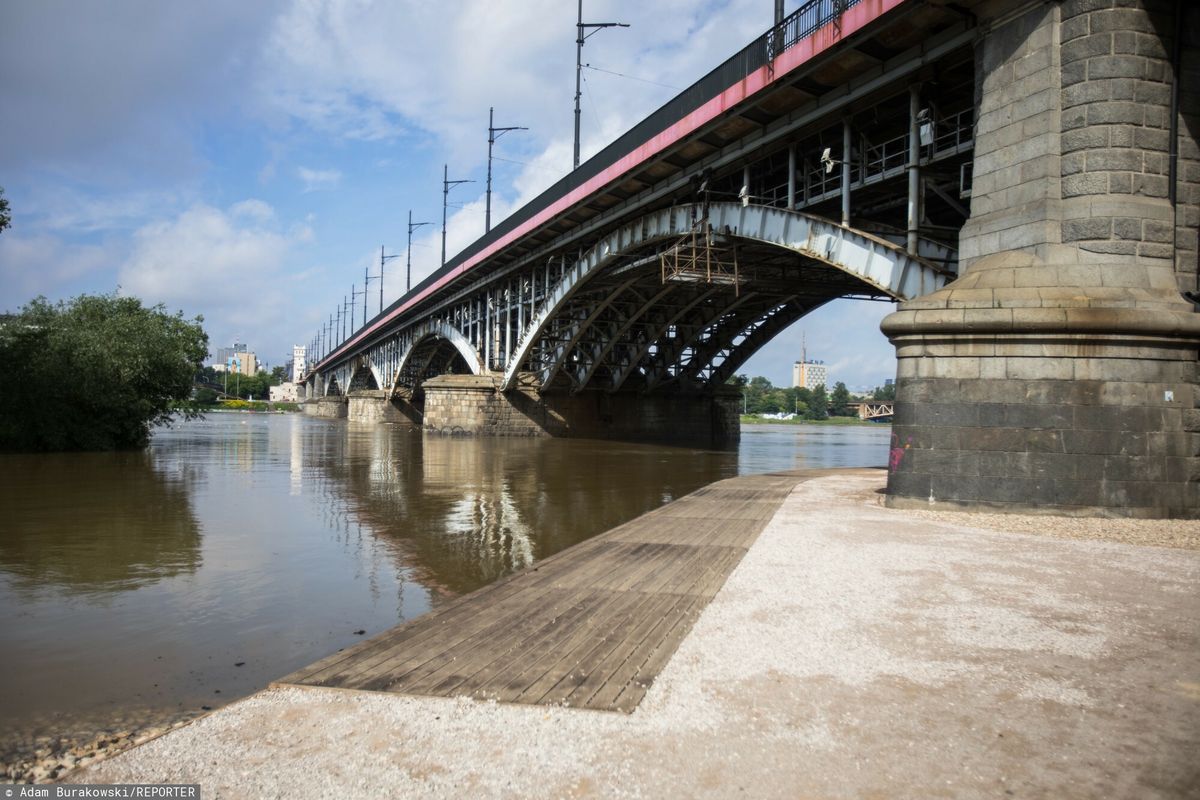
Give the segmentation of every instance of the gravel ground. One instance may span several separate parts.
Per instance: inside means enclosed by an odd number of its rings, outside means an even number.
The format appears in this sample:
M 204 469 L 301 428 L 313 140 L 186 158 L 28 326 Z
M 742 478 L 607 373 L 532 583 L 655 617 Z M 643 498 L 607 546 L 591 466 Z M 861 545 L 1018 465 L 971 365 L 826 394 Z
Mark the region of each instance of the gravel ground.
M 257 694 L 130 751 L 67 776 L 66 782 L 199 782 L 205 797 L 730 797 L 895 797 L 1200 798 L 1200 552 L 1111 541 L 1074 540 L 986 530 L 975 515 L 935 515 L 882 508 L 877 492 L 884 478 L 879 471 L 850 471 L 800 484 L 732 575 L 633 715 L 316 689 L 278 689 Z

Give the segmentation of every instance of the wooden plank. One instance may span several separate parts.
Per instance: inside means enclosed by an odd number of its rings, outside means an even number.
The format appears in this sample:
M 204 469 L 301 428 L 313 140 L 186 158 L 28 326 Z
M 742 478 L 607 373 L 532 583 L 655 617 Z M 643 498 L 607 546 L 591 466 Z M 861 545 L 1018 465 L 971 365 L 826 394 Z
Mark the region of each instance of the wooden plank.
M 573 605 L 556 619 L 536 630 L 523 635 L 519 633 L 507 639 L 504 650 L 497 650 L 491 660 L 485 663 L 462 665 L 452 673 L 445 676 L 442 681 L 432 687 L 431 693 L 440 695 L 461 694 L 473 695 L 496 676 L 512 672 L 522 655 L 530 653 L 545 653 L 551 649 L 550 643 L 557 632 L 569 630 L 579 624 L 586 615 L 594 613 L 599 602 L 610 601 L 616 596 L 609 592 L 601 599 L 594 593 L 581 594 L 576 592 L 571 594 Z M 416 691 L 406 685 L 403 691 Z
M 301 669 L 279 682 L 446 696 L 462 695 L 524 703 L 555 703 L 608 710 L 632 711 L 704 609 L 780 505 L 804 475 L 795 473 L 722 480 L 453 602 L 433 612 Z
M 617 709 L 616 702 L 649 657 L 657 642 L 668 635 L 669 629 L 678 626 L 694 598 L 684 593 L 667 596 L 670 605 L 660 614 L 640 619 L 629 637 L 636 642 L 624 651 L 613 651 L 609 660 L 598 666 L 593 679 L 584 681 L 577 689 L 577 694 L 568 698 L 568 704 L 579 707 L 586 707 L 601 710 Z
M 541 704 L 577 705 L 570 700 L 578 693 L 586 699 L 609 678 L 601 668 L 606 661 L 622 661 L 641 644 L 641 638 L 636 636 L 639 621 L 659 618 L 674 605 L 675 598 L 671 595 L 647 594 L 637 606 L 631 609 L 631 613 L 621 619 L 613 619 L 601 638 L 588 642 L 588 646 L 579 648 L 574 658 L 566 659 L 554 673 L 559 676 L 557 681 L 535 701 Z M 530 693 L 531 698 L 534 690 L 531 686 Z
M 678 615 L 678 619 L 674 625 L 664 629 L 664 635 L 656 641 L 647 658 L 634 672 L 633 677 L 627 681 L 619 694 L 609 707 L 613 710 L 629 713 L 633 711 L 650 686 L 653 680 L 667 663 L 700 614 L 708 601 L 701 598 L 692 597 L 688 599 Z

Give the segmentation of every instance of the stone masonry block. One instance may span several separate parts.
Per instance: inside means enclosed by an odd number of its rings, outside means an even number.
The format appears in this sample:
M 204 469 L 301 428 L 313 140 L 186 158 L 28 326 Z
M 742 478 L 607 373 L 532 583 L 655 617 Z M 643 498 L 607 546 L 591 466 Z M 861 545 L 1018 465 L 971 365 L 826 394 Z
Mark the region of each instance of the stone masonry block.
M 1156 82 L 1136 81 L 1133 101 L 1149 105 L 1166 106 L 1170 103 L 1171 88 L 1169 84 Z
M 1085 171 L 1086 161 L 1086 152 L 1075 152 L 1063 156 L 1061 162 L 1061 174 L 1065 176 L 1078 174 Z
M 1109 189 L 1110 193 L 1119 194 L 1131 194 L 1133 183 L 1131 174 L 1127 173 L 1109 173 Z
M 1087 62 L 1082 60 L 1072 63 L 1063 65 L 1061 69 L 1060 79 L 1062 87 L 1069 87 L 1083 82 L 1087 80 Z
M 1113 229 L 1112 220 L 1105 218 L 1070 220 L 1064 221 L 1062 226 L 1064 242 L 1071 241 L 1108 239 Z
M 1066 0 L 1062 5 L 1061 15 L 1063 20 L 1067 20 L 1082 15 L 1089 15 L 1090 17 L 1091 12 L 1114 8 L 1114 4 L 1113 0 Z
M 1136 89 L 1137 85 L 1142 82 L 1140 80 L 1129 78 L 1131 79 L 1120 79 L 1098 80 L 1097 83 L 1103 83 L 1109 86 L 1110 99 L 1120 101 L 1135 101 Z
M 1146 110 L 1143 106 L 1133 102 L 1117 101 L 1090 104 L 1087 108 L 1087 124 L 1092 125 L 1126 124 L 1141 125 L 1145 123 Z
M 1062 184 L 1062 197 L 1070 197 L 1106 194 L 1109 184 L 1108 176 L 1103 173 L 1087 173 L 1064 177 Z
M 1078 37 L 1087 35 L 1090 31 L 1090 18 L 1086 15 L 1082 15 L 1063 19 L 1060 28 L 1060 41 L 1064 43 L 1068 42 Z
M 1171 259 L 1174 253 L 1173 247 L 1169 244 L 1162 244 L 1144 243 L 1138 246 L 1137 255 L 1144 258 Z
M 1142 238 L 1148 242 L 1170 242 L 1173 236 L 1173 226 L 1169 222 L 1153 220 L 1144 220 L 1142 226 L 1143 233 Z
M 1080 37 L 1064 44 L 1061 48 L 1061 62 L 1065 65 L 1084 59 L 1101 56 L 1107 56 L 1113 54 L 1113 34 L 1109 32 L 1103 32 Z M 1132 48 L 1133 43 L 1132 38 L 1130 42 L 1131 49 L 1125 52 L 1134 52 Z
M 1112 99 L 1112 81 L 1085 81 L 1062 89 L 1061 95 L 1063 108 L 1072 108 L 1080 105 Z
M 1144 151 L 1167 152 L 1169 144 L 1169 132 L 1164 130 L 1147 128 L 1135 128 L 1133 142 L 1134 146 Z
M 1140 172 L 1143 168 L 1143 157 L 1141 152 L 1137 150 L 1120 148 L 1091 150 L 1087 152 L 1086 166 L 1087 172 L 1100 171 L 1119 171 Z
M 1151 34 L 1155 33 L 1153 24 L 1147 14 L 1138 9 L 1113 9 L 1091 14 L 1090 27 L 1092 33 L 1110 31 L 1133 31 Z
M 1166 176 L 1158 175 L 1133 175 L 1133 193 L 1149 197 L 1165 198 L 1168 194 L 1168 180 Z
M 1062 152 L 1066 154 L 1078 151 L 1099 148 L 1105 148 L 1109 146 L 1110 126 L 1095 126 L 1064 132 L 1061 137 Z
M 1149 77 L 1147 61 L 1141 57 L 1133 55 L 1114 55 L 1093 57 L 1087 61 L 1089 80 L 1098 80 L 1110 78 L 1138 78 Z
M 1128 31 L 1119 31 L 1112 34 L 1113 38 L 1112 47 L 1113 54 L 1127 54 L 1132 55 L 1137 54 L 1137 33 Z
M 1142 237 L 1142 226 L 1143 220 L 1136 218 L 1119 217 L 1112 220 L 1113 235 L 1120 239 L 1140 240 Z
M 1149 34 L 1139 33 L 1136 35 L 1137 43 L 1137 54 L 1143 56 L 1158 59 L 1165 59 L 1169 56 L 1164 40 L 1155 34 Z

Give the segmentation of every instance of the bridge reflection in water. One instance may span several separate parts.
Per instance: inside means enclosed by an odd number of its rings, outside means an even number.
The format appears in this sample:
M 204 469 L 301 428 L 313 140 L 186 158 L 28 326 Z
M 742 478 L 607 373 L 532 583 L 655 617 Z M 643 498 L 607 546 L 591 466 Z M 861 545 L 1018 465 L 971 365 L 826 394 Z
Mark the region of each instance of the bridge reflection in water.
M 471 439 L 422 437 L 419 431 L 397 426 L 295 420 L 300 440 L 292 442 L 293 485 L 309 488 L 310 479 L 336 515 L 335 526 L 361 528 L 376 536 L 414 580 L 444 596 L 469 592 L 712 481 L 737 473 L 737 457 L 734 453 L 579 440 L 531 439 Z

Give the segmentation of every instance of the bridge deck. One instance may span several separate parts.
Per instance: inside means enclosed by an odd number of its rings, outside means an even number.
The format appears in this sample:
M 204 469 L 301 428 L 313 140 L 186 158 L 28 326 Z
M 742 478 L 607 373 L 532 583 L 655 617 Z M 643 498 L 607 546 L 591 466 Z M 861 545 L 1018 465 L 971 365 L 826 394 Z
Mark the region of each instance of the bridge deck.
M 705 607 L 795 485 L 814 472 L 739 477 L 715 483 L 434 611 L 289 675 L 276 683 L 439 696 L 461 696 L 529 704 L 551 704 L 631 713 Z

